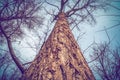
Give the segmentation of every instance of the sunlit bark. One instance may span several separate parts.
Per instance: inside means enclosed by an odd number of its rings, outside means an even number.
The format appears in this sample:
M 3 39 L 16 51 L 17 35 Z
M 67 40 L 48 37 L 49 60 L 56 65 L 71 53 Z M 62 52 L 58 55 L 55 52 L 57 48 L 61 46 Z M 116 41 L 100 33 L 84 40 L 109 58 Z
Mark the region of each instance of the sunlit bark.
M 89 68 L 87 63 L 84 58 L 76 41 L 75 40 L 73 35 L 69 27 L 69 25 L 66 18 L 64 13 L 60 13 L 59 16 L 54 28 L 52 32 L 47 40 L 43 45 L 39 53 L 28 69 L 29 70 L 26 70 L 22 77 L 22 80 L 94 80 L 94 77 L 90 69 Z

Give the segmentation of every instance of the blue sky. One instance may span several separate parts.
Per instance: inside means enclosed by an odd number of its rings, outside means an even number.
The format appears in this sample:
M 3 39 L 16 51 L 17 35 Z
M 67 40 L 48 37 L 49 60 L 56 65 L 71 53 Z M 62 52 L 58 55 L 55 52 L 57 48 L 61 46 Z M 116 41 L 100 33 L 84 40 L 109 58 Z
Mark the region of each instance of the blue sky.
M 118 24 L 119 22 L 120 24 L 120 16 L 109 16 L 112 15 L 119 15 L 120 11 L 120 10 L 114 8 L 109 6 L 107 9 L 107 11 L 105 12 L 102 10 L 98 10 L 95 12 L 93 14 L 96 19 L 96 24 L 91 25 L 87 23 L 81 23 L 79 26 L 81 30 L 81 31 L 78 32 L 76 29 L 72 30 L 72 31 L 74 35 L 75 39 L 77 39 L 78 35 L 84 33 L 86 33 L 82 36 L 81 36 L 79 40 L 77 41 L 82 51 L 83 51 L 94 41 L 98 43 L 105 42 L 103 41 L 108 41 L 108 38 L 105 31 L 100 31 L 105 29 L 103 28 L 107 28 L 106 29 L 113 26 L 114 25 Z M 19 50 L 21 54 L 21 57 L 27 61 L 33 60 L 35 56 L 38 51 L 36 52 L 32 49 L 26 44 L 26 41 L 30 43 L 30 44 L 34 46 L 34 42 L 39 42 L 37 38 L 33 32 L 25 30 L 27 31 L 25 32 L 30 34 L 26 34 L 31 37 L 28 37 L 24 38 L 19 46 L 16 45 L 18 49 L 18 46 L 20 50 Z M 120 43 L 120 25 L 117 26 L 113 28 L 108 29 L 107 31 L 110 38 L 112 40 L 111 45 L 114 46 L 118 46 L 118 43 Z M 89 55 L 87 54 L 91 53 L 91 49 L 89 49 L 85 52 L 84 56 L 85 54 L 86 60 L 87 58 L 89 62 Z M 50 16 L 51 15 L 46 15 L 45 21 L 44 24 L 47 24 L 47 20 L 49 20 Z M 117 2 L 113 3 L 112 4 L 118 8 L 120 8 L 120 7 L 119 3 L 115 3 Z M 46 30 L 42 28 L 46 28 L 44 27 L 43 27 L 38 30 L 43 30 L 39 33 L 42 35 L 43 35 L 42 31 Z M 55 23 L 50 24 L 51 26 L 51 31 L 52 29 L 53 28 Z M 42 43 L 41 44 L 42 46 Z
M 95 41 L 96 43 L 100 43 L 105 41 L 109 41 L 109 40 L 105 31 L 103 30 L 106 28 L 111 41 L 111 47 L 113 48 L 117 46 L 120 46 L 120 6 L 120 0 L 115 0 L 118 1 L 119 1 L 119 2 L 113 2 L 112 5 L 114 6 L 109 6 L 108 5 L 107 10 L 106 12 L 102 10 L 98 10 L 95 12 L 93 14 L 96 19 L 96 24 L 89 25 L 91 24 L 87 23 L 81 23 L 79 26 L 81 31 L 78 31 L 76 28 L 73 30 L 72 31 L 76 40 L 79 35 L 79 34 L 86 33 L 82 36 L 81 36 L 79 40 L 77 41 L 80 47 L 82 52 L 86 49 L 87 49 L 85 52 L 84 55 L 86 59 L 88 62 L 90 61 L 89 54 L 92 54 L 92 50 L 91 46 L 88 50 L 87 47 Z M 22 39 L 17 41 L 21 41 L 20 43 L 18 42 L 13 43 L 15 50 L 17 54 L 17 56 L 19 56 L 23 59 L 20 59 L 24 62 L 28 62 L 33 60 L 38 52 L 39 52 L 40 48 L 40 46 L 39 45 L 38 50 L 32 49 L 31 48 L 31 47 L 27 45 L 27 42 L 30 43 L 31 46 L 35 47 L 35 43 L 36 44 L 40 41 L 36 35 L 31 31 L 29 31 L 25 29 L 26 34 L 27 32 L 27 37 L 26 37 Z M 47 23 L 50 18 L 50 15 L 46 14 L 44 12 L 41 14 L 39 14 L 44 16 L 45 14 L 45 21 L 44 23 L 45 25 L 39 29 L 38 28 L 39 34 L 42 36 L 40 37 L 44 37 L 43 31 L 44 32 L 46 29 L 46 27 L 45 27 Z M 50 30 L 51 28 L 51 31 L 54 26 L 55 22 L 50 24 Z M 42 45 L 43 40 L 42 39 L 40 45 Z M 49 6 L 46 7 L 49 7 L 51 9 L 53 8 Z M 6 47 L 5 45 L 4 49 Z M 116 25 L 118 26 L 113 26 Z M 56 4 L 58 4 L 57 2 Z M 117 25 L 118 23 L 119 25 Z M 50 32 L 49 33 L 50 35 Z

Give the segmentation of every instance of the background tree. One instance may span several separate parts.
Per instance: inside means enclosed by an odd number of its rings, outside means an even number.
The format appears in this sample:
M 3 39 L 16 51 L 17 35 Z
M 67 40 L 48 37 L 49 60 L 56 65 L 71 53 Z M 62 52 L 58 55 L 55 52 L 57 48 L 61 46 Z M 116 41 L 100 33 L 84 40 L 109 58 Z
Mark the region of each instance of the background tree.
M 102 44 L 97 44 L 93 49 L 94 52 L 93 53 L 94 56 L 91 58 L 96 58 L 95 62 L 94 63 L 94 67 L 93 65 L 95 73 L 99 75 L 102 80 L 119 80 L 120 78 L 120 68 L 119 70 L 120 64 L 120 55 L 119 51 L 120 53 L 120 48 L 118 47 L 117 47 L 113 49 L 109 46 L 111 45 L 107 43 L 100 43 Z
M 1 54 L 0 52 L 0 80 L 9 80 L 9 79 L 13 80 L 17 80 L 21 75 L 20 71 L 19 70 L 16 66 L 15 64 L 14 66 L 14 62 L 11 57 L 8 51 L 4 51 L 3 53 L 3 50 Z
M 6 44 L 8 48 L 8 54 L 9 52 L 11 57 L 10 60 L 12 57 L 12 61 L 14 61 L 16 65 L 22 73 L 23 73 L 25 69 L 21 62 L 20 61 L 16 56 L 15 50 L 12 45 L 13 42 L 19 38 L 22 38 L 22 36 L 24 33 L 24 28 L 33 29 L 35 28 L 33 27 L 38 27 L 35 25 L 41 25 L 42 21 L 38 14 L 37 13 L 40 9 L 40 7 L 42 3 L 34 0 L 28 0 L 30 1 L 26 0 L 1 0 L 0 3 L 0 41 L 3 43 L 0 43 L 1 45 Z M 2 47 L 0 47 L 1 49 L 0 51 L 3 52 L 4 48 Z

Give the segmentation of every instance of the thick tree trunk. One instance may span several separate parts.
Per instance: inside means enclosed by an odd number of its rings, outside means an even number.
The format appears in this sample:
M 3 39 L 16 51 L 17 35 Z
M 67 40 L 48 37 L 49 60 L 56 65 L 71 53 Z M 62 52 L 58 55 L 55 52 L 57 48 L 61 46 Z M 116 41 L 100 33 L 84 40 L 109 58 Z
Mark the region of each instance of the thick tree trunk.
M 62 14 L 59 14 L 59 17 L 52 32 L 49 37 L 45 44 L 42 47 L 39 53 L 36 57 L 34 61 L 33 61 L 31 65 L 25 73 L 23 74 L 22 79 L 23 80 L 94 80 L 94 77 L 90 69 L 89 68 L 87 63 L 84 58 L 76 41 L 75 40 L 73 35 L 70 29 L 66 18 L 64 13 L 60 13 Z

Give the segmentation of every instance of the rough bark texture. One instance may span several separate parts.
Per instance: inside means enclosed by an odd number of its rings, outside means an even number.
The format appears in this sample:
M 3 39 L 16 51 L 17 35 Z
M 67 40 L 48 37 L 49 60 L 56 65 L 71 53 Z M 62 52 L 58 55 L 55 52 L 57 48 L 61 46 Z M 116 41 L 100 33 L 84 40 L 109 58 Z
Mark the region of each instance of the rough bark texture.
M 76 41 L 75 40 L 73 35 L 70 29 L 66 18 L 64 13 L 61 13 L 57 21 L 53 30 L 45 44 L 42 47 L 39 53 L 36 57 L 34 61 L 33 61 L 31 65 L 22 76 L 22 80 L 94 80 L 94 77 L 90 69 L 89 68 L 87 63 L 84 58 Z

